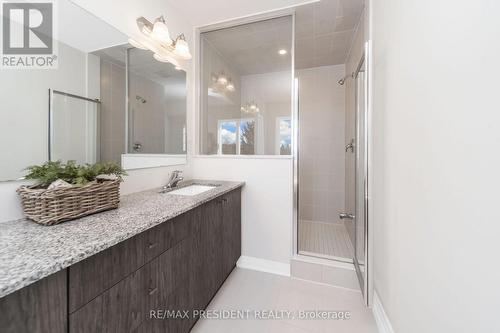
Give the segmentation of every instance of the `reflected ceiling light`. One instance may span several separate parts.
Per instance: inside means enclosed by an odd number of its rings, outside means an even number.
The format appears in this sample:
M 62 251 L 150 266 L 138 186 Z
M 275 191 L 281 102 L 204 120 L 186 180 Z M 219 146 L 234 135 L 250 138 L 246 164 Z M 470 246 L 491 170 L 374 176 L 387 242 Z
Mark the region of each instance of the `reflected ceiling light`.
M 226 87 L 227 90 L 232 92 L 235 91 L 235 87 L 232 82 L 231 79 L 229 79 L 227 84 Z
M 221 85 L 226 86 L 228 82 L 228 80 L 224 74 L 222 72 L 222 74 L 218 76 L 217 81 L 217 83 Z
M 129 44 L 136 48 L 144 50 L 148 50 L 148 48 L 139 42 L 131 38 L 128 41 Z
M 260 111 L 260 109 L 257 104 L 253 101 L 251 102 L 244 104 L 246 105 L 241 106 L 240 110 L 245 113 L 254 114 L 259 113 Z
M 287 50 L 285 49 L 281 49 L 277 52 L 281 55 L 286 55 L 287 54 Z
M 225 71 L 222 71 L 218 74 L 211 74 L 212 80 L 212 84 L 211 89 L 220 93 L 229 92 L 233 92 L 235 91 L 235 87 L 232 81 L 231 77 L 227 76 L 224 72 Z
M 176 59 L 188 60 L 192 58 L 190 53 L 189 46 L 186 41 L 184 34 L 179 34 L 174 41 L 170 36 L 169 30 L 166 24 L 164 16 L 160 16 L 153 23 L 143 17 L 139 17 L 136 21 L 139 30 L 143 36 L 144 41 L 139 42 L 135 39 L 130 39 L 129 41 L 131 45 L 138 48 L 151 50 L 154 54 L 154 58 L 159 61 L 172 63 L 178 67 L 178 63 Z

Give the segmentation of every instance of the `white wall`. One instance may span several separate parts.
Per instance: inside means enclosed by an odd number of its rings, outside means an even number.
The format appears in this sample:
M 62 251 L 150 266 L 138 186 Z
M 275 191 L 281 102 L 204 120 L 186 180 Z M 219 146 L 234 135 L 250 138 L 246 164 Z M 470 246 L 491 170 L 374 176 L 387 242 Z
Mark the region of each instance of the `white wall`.
M 196 178 L 207 179 L 242 181 L 246 182 L 242 192 L 242 255 L 289 264 L 292 246 L 292 211 L 293 207 L 292 196 L 293 192 L 292 181 L 292 159 L 288 157 L 277 156 L 273 157 L 228 157 L 197 156 L 192 159 L 192 171 Z
M 0 76 L 0 89 L 3 98 L 0 110 L 0 142 L 3 142 L 4 146 L 0 155 L 0 180 L 10 180 L 22 177 L 24 168 L 30 165 L 42 163 L 48 159 L 48 90 L 53 89 L 80 95 L 87 95 L 87 54 L 62 43 L 58 43 L 59 61 L 58 69 L 48 70 L 3 70 Z M 56 96 L 59 102 L 64 98 Z
M 498 103 L 500 44 L 499 1 L 479 0 L 474 1 L 432 0 L 411 1 L 389 0 L 372 0 L 373 13 L 374 83 L 374 168 L 373 187 L 375 287 L 395 331 L 403 333 L 482 332 L 500 332 L 499 310 L 500 306 L 498 255 L 500 251 L 500 211 L 497 207 L 499 202 L 500 171 L 500 115 Z

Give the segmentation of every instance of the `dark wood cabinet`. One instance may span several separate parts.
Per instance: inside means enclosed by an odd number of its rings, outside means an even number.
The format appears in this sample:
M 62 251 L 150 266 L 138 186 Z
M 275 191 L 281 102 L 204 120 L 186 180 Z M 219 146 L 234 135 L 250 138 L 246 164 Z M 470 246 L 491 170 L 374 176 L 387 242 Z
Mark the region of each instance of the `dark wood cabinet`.
M 67 332 L 67 271 L 63 270 L 42 279 L 31 285 L 17 291 L 0 299 L 0 332 L 5 333 L 17 333 L 21 332 L 40 333 L 60 333 Z
M 241 215 L 240 188 L 216 198 L 179 216 L 152 228 L 45 279 L 0 300 L 0 332 L 68 332 L 72 333 L 143 332 L 188 332 L 198 319 L 193 317 L 193 310 L 205 309 L 234 267 L 241 253 Z M 180 313 L 189 313 L 187 318 L 158 318 L 158 310 Z

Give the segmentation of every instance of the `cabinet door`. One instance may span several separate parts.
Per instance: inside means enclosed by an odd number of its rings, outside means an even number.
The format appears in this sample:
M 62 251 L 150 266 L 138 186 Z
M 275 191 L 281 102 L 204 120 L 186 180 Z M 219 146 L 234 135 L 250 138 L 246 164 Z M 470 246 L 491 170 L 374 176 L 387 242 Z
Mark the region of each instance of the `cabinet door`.
M 151 303 L 155 303 L 154 298 L 156 294 L 152 292 L 153 288 L 150 280 L 151 272 L 151 267 L 149 263 L 137 270 L 105 292 L 70 315 L 70 333 L 117 332 L 130 332 L 139 327 L 142 322 L 146 319 L 149 309 Z
M 190 266 L 190 261 L 193 237 L 188 237 L 161 255 L 151 263 L 151 271 L 152 291 L 156 294 L 149 306 L 148 312 L 152 310 L 153 316 L 149 313 L 146 320 L 141 326 L 139 331 L 168 333 L 169 332 L 176 333 L 189 332 L 189 318 L 178 317 L 172 318 L 173 317 L 158 318 L 159 311 L 169 311 L 176 314 L 184 314 L 184 310 L 191 312 L 192 308 L 191 300 L 190 275 L 191 271 Z
M 224 279 L 230 274 L 241 254 L 241 190 L 237 189 L 223 196 L 222 211 L 223 216 L 222 221 L 222 235 L 223 239 L 222 243 L 223 249 L 223 265 Z
M 209 296 L 208 303 L 215 294 L 223 282 L 224 281 L 223 262 L 222 260 L 223 256 L 222 217 L 222 198 L 216 198 L 202 206 L 201 229 L 201 237 L 206 240 L 205 271 L 205 278 L 207 281 L 207 287 Z
M 138 235 L 117 244 L 110 248 L 80 262 L 74 265 L 69 268 L 69 312 L 72 313 L 123 279 L 128 275 L 139 268 L 145 263 L 146 233 L 142 233 Z
M 20 290 L 6 296 L 0 299 L 0 332 L 5 333 L 17 333 L 21 332 L 40 333 L 60 333 L 67 332 L 67 308 L 66 304 L 67 294 L 67 270 L 62 270 Z

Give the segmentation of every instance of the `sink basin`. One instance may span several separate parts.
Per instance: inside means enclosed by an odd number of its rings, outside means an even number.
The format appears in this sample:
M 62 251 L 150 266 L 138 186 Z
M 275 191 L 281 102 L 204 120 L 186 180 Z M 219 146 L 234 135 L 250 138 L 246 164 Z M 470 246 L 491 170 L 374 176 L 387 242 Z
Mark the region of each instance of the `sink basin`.
M 168 194 L 172 194 L 188 196 L 192 196 L 200 194 L 213 189 L 217 187 L 216 186 L 208 185 L 200 185 L 195 184 L 187 186 L 168 192 Z

